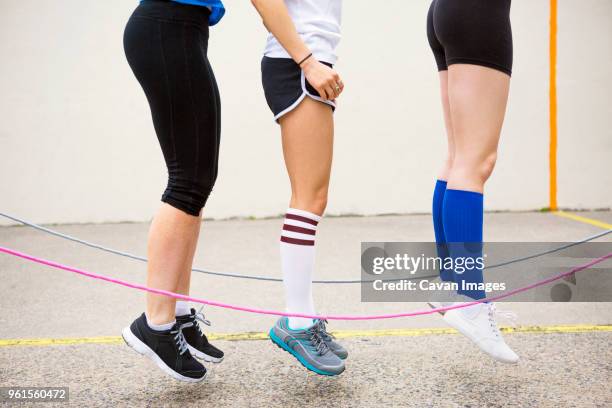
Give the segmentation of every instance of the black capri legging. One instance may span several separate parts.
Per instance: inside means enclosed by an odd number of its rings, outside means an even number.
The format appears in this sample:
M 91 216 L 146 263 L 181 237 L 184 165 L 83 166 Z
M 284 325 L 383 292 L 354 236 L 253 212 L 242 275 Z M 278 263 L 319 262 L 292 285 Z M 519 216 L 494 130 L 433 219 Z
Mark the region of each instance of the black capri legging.
M 429 10 L 427 24 L 427 34 L 439 71 L 447 70 L 449 65 L 456 64 L 468 64 L 479 65 L 495 69 L 511 75 L 513 59 L 513 44 L 510 17 L 511 0 L 433 0 Z
M 168 170 L 168 184 L 161 200 L 193 216 L 198 216 L 205 204 L 217 178 L 220 135 L 220 98 L 215 78 L 207 57 L 208 39 L 208 20 L 210 11 L 204 7 L 187 5 L 161 0 L 146 0 L 139 5 L 128 21 L 124 35 L 124 47 L 128 62 L 145 93 L 149 103 L 155 128 Z

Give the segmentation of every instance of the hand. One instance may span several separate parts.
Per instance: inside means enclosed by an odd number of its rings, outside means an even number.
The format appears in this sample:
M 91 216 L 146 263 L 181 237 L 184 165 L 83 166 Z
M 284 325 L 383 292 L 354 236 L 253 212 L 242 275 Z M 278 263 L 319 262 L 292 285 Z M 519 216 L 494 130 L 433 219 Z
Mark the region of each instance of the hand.
M 340 96 L 344 88 L 344 85 L 338 73 L 333 69 L 311 57 L 303 63 L 301 67 L 307 80 L 317 91 L 323 100 L 333 100 Z

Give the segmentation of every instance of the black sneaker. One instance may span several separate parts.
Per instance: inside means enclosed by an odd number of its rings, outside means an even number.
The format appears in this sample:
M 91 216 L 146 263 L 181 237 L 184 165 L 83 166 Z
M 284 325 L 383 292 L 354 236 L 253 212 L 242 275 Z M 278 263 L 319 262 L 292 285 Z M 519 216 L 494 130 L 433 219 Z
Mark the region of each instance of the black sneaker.
M 180 381 L 189 382 L 200 382 L 206 378 L 206 368 L 190 354 L 183 332 L 188 327 L 186 323 L 177 322 L 169 331 L 156 331 L 149 328 L 144 312 L 140 317 L 135 320 L 130 326 L 123 329 L 122 336 L 127 345 L 139 353 L 151 359 L 159 368 L 172 377 Z
M 183 332 L 188 348 L 192 355 L 207 362 L 220 363 L 224 357 L 224 353 L 209 342 L 206 336 L 202 331 L 197 321 L 199 321 L 210 327 L 210 322 L 206 320 L 203 314 L 192 308 L 190 315 L 178 316 L 176 317 L 177 323 L 184 324 L 190 323 L 190 326 L 186 326 Z

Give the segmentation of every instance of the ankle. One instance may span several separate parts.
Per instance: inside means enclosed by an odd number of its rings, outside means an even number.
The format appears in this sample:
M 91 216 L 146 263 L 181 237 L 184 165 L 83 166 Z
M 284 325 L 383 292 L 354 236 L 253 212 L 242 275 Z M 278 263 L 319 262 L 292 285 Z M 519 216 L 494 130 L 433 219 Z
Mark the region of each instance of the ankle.
M 176 323 L 176 319 L 173 319 L 169 321 L 167 320 L 165 321 L 161 319 L 156 320 L 153 318 L 149 317 L 149 313 L 145 313 L 146 321 L 147 324 L 150 329 L 157 331 L 167 331 L 171 329 Z

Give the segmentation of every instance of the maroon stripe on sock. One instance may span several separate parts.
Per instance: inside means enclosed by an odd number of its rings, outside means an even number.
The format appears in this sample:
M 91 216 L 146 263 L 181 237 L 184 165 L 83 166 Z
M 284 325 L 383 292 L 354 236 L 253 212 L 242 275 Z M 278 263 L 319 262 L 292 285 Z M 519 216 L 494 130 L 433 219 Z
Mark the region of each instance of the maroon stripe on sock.
M 285 224 L 283 226 L 283 230 L 288 231 L 306 234 L 315 236 L 316 232 L 316 231 L 311 229 Z
M 281 242 L 298 245 L 307 246 L 314 246 L 315 242 L 314 240 L 305 240 L 281 236 Z
M 289 214 L 286 214 L 286 218 L 307 223 L 315 226 L 318 225 L 318 221 L 313 220 L 309 218 L 297 215 L 291 214 L 287 213 Z

